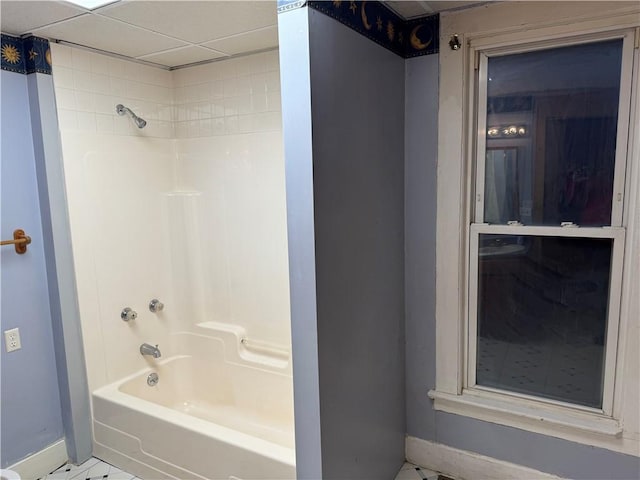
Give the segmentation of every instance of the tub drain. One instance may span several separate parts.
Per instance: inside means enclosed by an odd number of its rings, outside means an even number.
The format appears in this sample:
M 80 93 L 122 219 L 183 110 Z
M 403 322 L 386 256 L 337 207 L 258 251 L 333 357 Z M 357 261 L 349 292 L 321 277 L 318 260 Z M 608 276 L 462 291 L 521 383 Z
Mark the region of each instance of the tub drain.
M 159 377 L 157 373 L 153 372 L 154 373 L 149 374 L 147 378 L 147 384 L 150 386 L 155 386 L 159 381 Z

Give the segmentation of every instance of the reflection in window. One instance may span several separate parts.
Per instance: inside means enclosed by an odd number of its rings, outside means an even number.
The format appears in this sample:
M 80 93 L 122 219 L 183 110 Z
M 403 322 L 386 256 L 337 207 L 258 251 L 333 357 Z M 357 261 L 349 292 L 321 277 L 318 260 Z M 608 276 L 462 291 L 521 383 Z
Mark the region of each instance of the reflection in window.
M 563 221 L 585 226 L 610 225 L 616 145 L 616 134 L 621 73 L 622 39 L 603 42 L 488 58 L 487 115 L 487 154 L 485 178 L 485 221 L 489 223 L 505 223 L 510 220 L 517 220 L 527 225 L 558 225 Z
M 480 385 L 549 398 L 597 408 L 602 407 L 604 350 L 608 311 L 609 277 L 613 241 L 609 239 L 498 235 L 480 234 L 478 290 L 478 325 L 476 383 Z

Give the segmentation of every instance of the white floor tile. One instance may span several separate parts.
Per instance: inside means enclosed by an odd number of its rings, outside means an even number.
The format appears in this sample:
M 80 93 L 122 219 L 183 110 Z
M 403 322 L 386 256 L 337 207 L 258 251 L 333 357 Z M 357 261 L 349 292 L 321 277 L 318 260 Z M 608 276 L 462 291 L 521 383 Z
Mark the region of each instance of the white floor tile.
M 77 480 L 92 479 L 92 480 L 96 478 L 100 479 L 109 474 L 112 467 L 108 464 L 99 460 L 98 462 L 94 464 L 88 469 L 78 473 L 70 478 L 73 480 Z
M 414 468 L 409 468 L 411 469 L 407 469 L 401 470 L 395 478 L 395 480 L 423 480 L 421 476 L 419 474 Z
M 115 468 L 116 467 L 112 467 L 112 469 L 110 472 L 108 476 L 108 480 L 133 480 L 134 478 L 135 477 L 131 474 Z
M 109 464 L 93 457 L 80 465 L 76 465 L 70 464 L 64 465 L 53 472 L 45 476 L 40 480 L 84 480 L 88 479 L 93 480 L 139 480 L 132 474 L 123 471 Z
M 396 480 L 437 480 L 439 474 L 430 470 L 425 469 L 409 463 L 405 463 L 402 467 L 395 479 Z

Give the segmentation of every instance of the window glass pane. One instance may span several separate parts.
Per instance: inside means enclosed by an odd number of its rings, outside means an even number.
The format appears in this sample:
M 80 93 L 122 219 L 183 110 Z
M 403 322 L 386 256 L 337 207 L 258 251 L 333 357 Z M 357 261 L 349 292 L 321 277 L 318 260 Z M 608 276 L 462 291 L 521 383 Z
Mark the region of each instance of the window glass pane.
M 572 222 L 579 225 L 598 226 L 610 224 L 612 200 L 622 53 L 622 39 L 603 42 L 488 58 L 486 161 L 484 222 L 505 224 L 508 220 L 517 220 L 526 225 L 558 225 L 562 222 Z
M 604 353 L 611 260 L 613 240 L 607 239 L 497 235 L 481 234 L 479 241 L 478 326 L 476 384 L 599 408 L 602 404 Z

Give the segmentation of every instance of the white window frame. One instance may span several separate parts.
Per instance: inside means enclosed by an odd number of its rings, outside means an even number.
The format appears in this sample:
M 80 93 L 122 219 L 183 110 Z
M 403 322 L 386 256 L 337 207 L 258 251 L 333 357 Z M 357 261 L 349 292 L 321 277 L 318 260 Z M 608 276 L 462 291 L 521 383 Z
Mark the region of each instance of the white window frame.
M 445 46 L 450 34 L 458 34 L 463 42 L 461 51 L 441 50 L 439 133 L 437 246 L 436 261 L 436 387 L 429 392 L 435 409 L 637 455 L 640 450 L 640 422 L 636 413 L 639 397 L 635 391 L 637 383 L 624 381 L 639 374 L 632 364 L 640 342 L 627 336 L 640 330 L 640 302 L 636 301 L 640 283 L 639 268 L 627 268 L 640 251 L 640 142 L 635 134 L 626 139 L 629 132 L 637 130 L 639 110 L 638 81 L 640 8 L 636 6 L 606 12 L 583 4 L 548 10 L 542 5 L 488 5 L 483 11 L 459 12 L 441 17 L 441 37 Z M 612 275 L 611 296 L 623 299 L 611 304 L 608 338 L 607 353 L 605 396 L 602 409 L 594 409 L 526 395 L 475 386 L 473 380 L 475 356 L 469 341 L 473 326 L 470 314 L 478 299 L 470 297 L 469 279 L 477 275 L 477 259 L 472 258 L 475 245 L 469 244 L 478 232 L 485 232 L 486 225 L 472 225 L 477 202 L 475 162 L 483 163 L 484 146 L 475 144 L 478 138 L 483 139 L 485 128 L 475 104 L 479 88 L 487 88 L 476 83 L 476 69 L 480 67 L 483 54 L 506 54 L 602 40 L 623 37 L 623 65 L 618 130 L 616 166 L 626 165 L 626 171 L 617 167 L 614 176 L 614 197 L 611 228 L 581 228 L 574 234 L 562 229 L 562 235 L 614 238 L 613 268 L 623 272 L 619 275 Z M 505 232 L 513 235 L 519 227 L 491 226 L 491 233 Z M 553 235 L 560 227 L 534 227 L 543 235 Z M 458 133 L 444 127 L 456 124 L 461 126 Z M 476 106 L 482 113 L 486 112 L 486 104 Z
M 573 409 L 612 417 L 618 337 L 625 234 L 625 229 L 620 227 L 586 228 L 572 228 L 556 226 L 525 226 L 491 225 L 474 223 L 470 227 L 470 246 L 468 320 L 468 335 L 466 381 L 463 388 L 479 390 L 555 405 L 564 409 Z M 609 302 L 606 335 L 603 395 L 602 408 L 592 408 L 566 402 L 489 387 L 476 385 L 478 288 L 479 245 L 478 241 L 479 235 L 484 233 L 523 236 L 549 236 L 581 238 L 604 238 L 613 240 L 609 292 Z
M 631 79 L 635 30 L 624 30 L 619 32 L 583 36 L 552 41 L 537 42 L 532 45 L 519 45 L 512 48 L 485 49 L 477 50 L 471 47 L 471 55 L 479 59 L 477 73 L 477 97 L 470 109 L 477 123 L 475 190 L 475 221 L 469 227 L 469 281 L 467 327 L 468 331 L 466 373 L 463 388 L 473 388 L 513 395 L 551 403 L 567 408 L 585 409 L 578 405 L 484 387 L 476 385 L 478 282 L 478 238 L 481 233 L 495 234 L 548 236 L 590 238 L 608 238 L 613 240 L 608 316 L 606 336 L 603 395 L 602 409 L 587 409 L 611 417 L 613 413 L 614 383 L 618 338 L 619 312 L 624 251 L 625 229 L 622 225 L 622 207 L 624 203 L 624 182 L 627 153 L 626 149 L 629 126 L 629 112 L 631 97 Z M 611 226 L 599 228 L 591 227 L 570 228 L 558 226 L 509 226 L 484 224 L 484 199 L 485 179 L 488 82 L 488 58 L 527 52 L 607 41 L 608 40 L 622 40 L 622 65 L 618 111 L 616 145 L 624 148 L 616 147 L 612 201 Z

